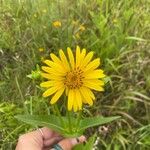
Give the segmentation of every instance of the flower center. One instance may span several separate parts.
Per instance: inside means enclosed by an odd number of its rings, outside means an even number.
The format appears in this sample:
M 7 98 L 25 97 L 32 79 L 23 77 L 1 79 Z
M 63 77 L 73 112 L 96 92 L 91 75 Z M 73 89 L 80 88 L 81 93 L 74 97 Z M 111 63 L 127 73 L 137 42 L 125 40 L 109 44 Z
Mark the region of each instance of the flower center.
M 77 68 L 69 72 L 66 73 L 68 74 L 66 74 L 64 83 L 67 87 L 71 89 L 80 88 L 82 86 L 83 82 L 82 83 L 83 75 L 82 76 L 83 72 L 81 69 Z

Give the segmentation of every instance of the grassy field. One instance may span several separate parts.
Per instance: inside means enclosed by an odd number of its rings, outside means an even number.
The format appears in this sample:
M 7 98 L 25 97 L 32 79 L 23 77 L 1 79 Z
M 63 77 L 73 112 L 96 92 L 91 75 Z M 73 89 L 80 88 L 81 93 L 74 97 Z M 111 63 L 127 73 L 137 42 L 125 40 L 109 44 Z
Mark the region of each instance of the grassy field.
M 99 114 L 106 116 L 121 115 L 121 120 L 109 124 L 104 127 L 98 127 L 88 130 L 85 134 L 89 136 L 96 132 L 98 133 L 98 140 L 97 149 L 102 150 L 146 150 L 150 149 L 150 0 L 12 0 L 0 0 L 0 149 L 5 150 L 9 150 L 14 149 L 17 139 L 19 135 L 33 129 L 34 128 L 16 120 L 14 117 L 17 114 L 49 114 L 49 101 L 42 98 L 42 93 L 39 87 L 40 80 L 38 77 L 38 68 L 37 64 L 40 66 L 43 59 L 49 56 L 49 52 L 57 53 L 60 48 L 64 50 L 69 46 L 74 49 L 77 45 L 83 48 L 95 51 L 95 55 L 101 58 L 101 66 L 105 71 L 107 82 L 104 93 L 97 93 L 97 100 L 93 107 L 89 107 L 84 113 L 87 115 L 92 116 Z M 62 25 L 57 27 L 53 25 L 54 21 L 60 21 Z M 31 74 L 32 70 L 32 79 L 26 76 Z

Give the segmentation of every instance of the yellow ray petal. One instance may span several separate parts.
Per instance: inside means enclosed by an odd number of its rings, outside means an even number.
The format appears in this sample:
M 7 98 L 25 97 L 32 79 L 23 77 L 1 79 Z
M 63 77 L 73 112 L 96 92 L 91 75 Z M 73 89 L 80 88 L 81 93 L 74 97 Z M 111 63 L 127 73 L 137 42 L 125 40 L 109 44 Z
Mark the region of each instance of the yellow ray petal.
M 103 74 L 103 70 L 100 69 L 96 69 L 98 70 L 95 70 L 89 73 L 85 73 L 84 75 L 85 79 L 91 79 L 100 78 L 104 78 L 105 76 L 105 74 Z
M 63 63 L 61 61 L 55 54 L 51 53 L 50 56 L 52 60 L 56 63 L 61 65 Z
M 74 90 L 70 89 L 68 93 L 68 110 L 70 111 L 71 110 L 73 106 L 74 99 L 75 93 L 74 95 Z
M 80 47 L 78 45 L 76 48 L 76 67 L 78 67 L 80 63 Z
M 68 96 L 68 94 L 69 90 L 67 86 L 65 92 L 66 96 Z
M 73 109 L 75 113 L 78 109 L 78 106 L 76 100 L 74 98 L 73 105 Z
M 44 63 L 46 64 L 56 71 L 60 73 L 65 74 L 66 72 L 66 71 L 60 64 L 54 63 L 54 62 L 49 60 L 45 60 Z
M 45 73 L 41 73 L 41 76 L 47 79 L 51 79 L 51 78 L 50 74 Z
M 93 100 L 95 100 L 95 96 L 91 90 L 87 88 L 88 92 Z
M 80 66 L 82 69 L 84 67 L 90 62 L 92 58 L 94 53 L 93 52 L 89 52 L 85 57 L 84 60 L 83 60 L 81 65 Z
M 52 80 L 60 80 L 58 81 L 63 80 L 64 80 L 64 77 L 60 76 L 58 76 L 51 74 L 45 73 L 41 73 L 41 76 L 47 79 Z
M 85 87 L 81 87 L 80 90 L 81 93 L 84 98 L 89 105 L 92 106 L 93 104 L 93 102 L 91 98 L 89 93 L 88 92 L 87 88 Z
M 73 54 L 70 48 L 68 46 L 67 51 L 68 55 L 70 64 L 72 69 L 74 69 L 75 65 L 74 58 Z
M 67 59 L 63 51 L 61 50 L 59 50 L 59 55 L 63 64 L 67 71 L 70 71 L 70 67 Z
M 46 88 L 53 86 L 54 86 L 55 81 L 54 83 L 54 81 L 45 81 L 47 82 L 43 82 L 39 85 L 42 87 L 48 87 Z
M 84 59 L 86 54 L 86 49 L 82 49 L 81 56 L 80 57 L 80 62 L 81 60 L 80 64 Z
M 65 89 L 64 87 L 60 89 L 59 89 L 52 98 L 50 102 L 52 104 L 56 103 L 59 98 L 60 98 L 63 93 Z
M 52 74 L 58 76 L 65 76 L 65 74 L 61 72 L 59 72 L 55 70 L 52 68 L 46 66 L 42 66 L 41 69 L 46 72 L 50 74 Z
M 74 91 L 76 92 L 76 99 L 78 106 L 79 110 L 83 109 L 82 108 L 82 102 L 81 95 L 79 90 Z
M 96 59 L 95 59 L 91 62 L 85 67 L 84 72 L 85 72 L 96 69 L 100 64 L 100 59 L 98 58 Z
M 97 85 L 103 86 L 104 85 L 104 81 L 97 79 L 85 79 L 84 78 L 83 83 L 95 84 L 99 84 Z
M 90 82 L 85 81 L 84 84 L 84 86 L 89 87 L 87 88 L 93 89 L 97 91 L 104 91 L 103 87 L 101 87 L 98 83 Z
M 46 72 L 49 73 L 51 73 L 53 69 L 49 67 L 45 66 L 42 66 L 41 69 Z
M 50 88 L 43 93 L 43 97 L 47 97 L 55 93 L 58 89 L 55 87 L 51 87 L 53 88 Z
M 62 83 L 61 82 L 57 82 L 57 84 L 54 84 L 56 85 L 48 89 L 43 93 L 43 97 L 47 97 L 53 94 L 58 90 L 64 87 Z

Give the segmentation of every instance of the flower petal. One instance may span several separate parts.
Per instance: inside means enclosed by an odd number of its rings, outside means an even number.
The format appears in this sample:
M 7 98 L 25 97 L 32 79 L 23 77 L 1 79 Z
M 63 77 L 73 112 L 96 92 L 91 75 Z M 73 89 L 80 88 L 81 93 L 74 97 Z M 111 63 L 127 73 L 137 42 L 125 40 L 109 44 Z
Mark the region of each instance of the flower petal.
M 97 84 L 101 86 L 105 85 L 104 84 L 104 81 L 97 79 L 85 79 L 84 78 L 83 83 L 87 83 L 88 85 L 88 83 L 91 84 Z
M 77 112 L 78 108 L 77 101 L 75 99 L 73 102 L 73 108 L 74 112 Z
M 68 55 L 70 64 L 72 69 L 74 69 L 75 65 L 74 58 L 73 54 L 70 48 L 68 46 L 67 51 Z
M 91 106 L 93 105 L 93 102 L 91 98 L 89 93 L 88 92 L 87 88 L 85 87 L 81 87 L 80 90 L 81 93 L 87 103 Z
M 85 67 L 84 72 L 85 72 L 96 69 L 100 64 L 100 59 L 98 58 L 96 59 L 95 59 L 91 62 Z
M 46 72 L 50 74 L 53 74 L 57 76 L 64 76 L 64 73 L 57 72 L 57 71 L 52 68 L 46 66 L 42 66 L 41 69 Z
M 56 63 L 61 65 L 63 63 L 61 61 L 55 54 L 51 53 L 50 56 L 52 60 Z
M 63 51 L 61 50 L 59 50 L 59 55 L 61 59 L 62 63 L 68 72 L 70 69 L 70 67 L 67 59 Z
M 79 110 L 83 109 L 82 108 L 82 102 L 81 95 L 79 90 L 75 90 L 76 94 L 76 99 L 78 106 Z
M 103 86 L 102 88 L 100 84 L 99 86 L 99 83 L 92 82 L 84 81 L 84 86 L 89 87 L 87 88 L 93 89 L 97 91 L 104 91 Z
M 91 60 L 93 56 L 94 52 L 90 52 L 85 56 L 84 60 L 83 60 L 81 65 L 79 66 L 82 68 L 84 68 Z
M 52 68 L 56 71 L 60 73 L 65 74 L 66 73 L 65 69 L 62 67 L 63 66 L 59 64 L 49 60 L 46 60 L 43 62 Z
M 68 95 L 68 110 L 70 111 L 72 109 L 75 95 L 74 90 L 70 89 Z
M 43 97 L 47 97 L 55 93 L 58 89 L 55 87 L 51 87 L 53 88 L 50 88 L 43 93 Z
M 60 80 L 58 81 L 63 80 L 64 80 L 64 77 L 60 76 L 58 76 L 51 74 L 45 73 L 41 73 L 41 76 L 47 79 L 52 80 Z
M 76 48 L 76 67 L 78 67 L 80 63 L 80 47 L 78 45 Z
M 46 87 L 48 88 L 55 85 L 53 84 L 56 82 L 52 81 L 45 81 L 47 82 L 43 82 L 39 85 L 42 87 Z
M 105 74 L 103 74 L 103 70 L 99 69 L 93 71 L 92 72 L 86 73 L 84 75 L 85 79 L 91 79 L 100 78 L 104 78 L 105 76 Z
M 95 96 L 91 90 L 87 88 L 88 92 L 93 100 L 95 100 Z
M 60 89 L 59 89 L 52 98 L 50 102 L 52 104 L 56 103 L 57 101 L 63 93 L 65 89 L 64 87 Z

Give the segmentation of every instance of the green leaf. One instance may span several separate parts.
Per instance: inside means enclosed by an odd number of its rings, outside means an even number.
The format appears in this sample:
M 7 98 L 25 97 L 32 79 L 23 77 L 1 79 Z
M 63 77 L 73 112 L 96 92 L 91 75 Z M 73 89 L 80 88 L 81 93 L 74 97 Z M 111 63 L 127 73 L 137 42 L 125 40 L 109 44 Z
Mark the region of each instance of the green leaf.
M 96 126 L 99 125 L 105 124 L 120 118 L 120 116 L 109 117 L 105 117 L 95 116 L 97 117 L 88 118 L 81 120 L 79 128 L 79 130 L 84 130 L 90 127 Z
M 65 129 L 64 128 L 62 124 L 63 123 L 59 121 L 61 120 L 56 116 L 52 115 L 45 116 L 47 115 L 39 115 L 41 116 L 37 115 L 18 115 L 14 117 L 17 118 L 17 119 L 22 121 L 31 125 L 38 126 L 45 126 L 50 128 L 56 131 L 62 133 L 60 132 L 64 132 Z
M 125 38 L 129 40 L 133 40 L 145 42 L 148 40 L 141 38 L 132 36 L 129 36 Z

